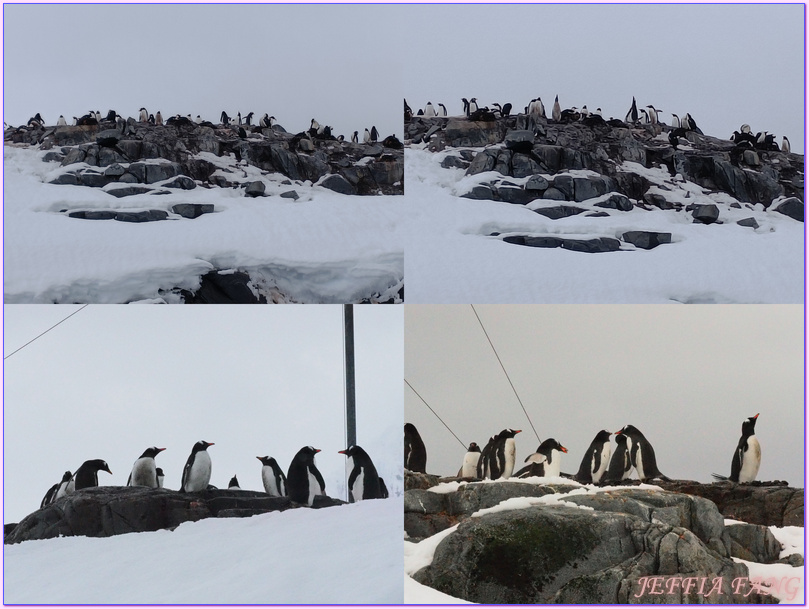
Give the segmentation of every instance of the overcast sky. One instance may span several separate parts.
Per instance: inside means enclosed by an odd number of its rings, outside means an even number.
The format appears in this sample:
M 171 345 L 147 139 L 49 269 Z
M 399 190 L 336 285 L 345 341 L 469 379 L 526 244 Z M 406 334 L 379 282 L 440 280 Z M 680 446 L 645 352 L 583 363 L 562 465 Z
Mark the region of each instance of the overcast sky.
M 429 101 L 445 103 L 450 115 L 462 113 L 461 97 L 476 97 L 481 105 L 510 102 L 520 112 L 534 97 L 541 97 L 549 115 L 556 94 L 563 108 L 587 106 L 591 110 L 601 107 L 605 118 L 624 118 L 635 95 L 639 108 L 652 103 L 670 124 L 671 112 L 682 116 L 688 111 L 706 134 L 727 138 L 745 122 L 755 131 L 766 131 L 789 138 L 794 152 L 803 152 L 804 126 L 804 4 L 705 5 L 679 4 L 661 5 L 604 5 L 582 4 L 482 6 L 455 5 L 407 7 L 407 23 L 417 24 L 407 34 L 404 95 L 415 112 Z
M 601 428 L 613 432 L 630 423 L 640 429 L 655 448 L 659 469 L 669 477 L 710 482 L 712 472 L 728 475 L 743 420 L 760 412 L 755 431 L 763 449 L 759 480 L 786 480 L 795 487 L 804 486 L 804 346 L 803 307 L 799 305 L 699 305 L 684 307 L 657 305 L 478 305 L 474 306 L 541 440 L 553 437 L 570 450 L 562 459 L 563 472 L 575 473 L 590 442 Z M 481 447 L 504 427 L 524 430 L 516 436 L 518 466 L 540 445 L 470 305 L 417 305 L 405 307 L 405 378 L 465 444 L 476 441 Z M 427 446 L 427 472 L 443 475 L 456 475 L 466 451 L 409 387 L 405 387 L 405 421 L 415 424 Z
M 13 125 L 23 124 L 38 111 L 50 126 L 62 115 L 69 121 L 94 109 L 106 114 L 111 107 L 125 117 L 136 116 L 141 105 L 166 117 L 179 113 L 218 122 L 222 109 L 232 116 L 255 112 L 254 125 L 265 112 L 273 115 L 286 130 L 295 133 L 309 128 L 312 117 L 347 137 L 375 125 L 382 137 L 392 134 L 402 137 L 402 39 L 388 33 L 396 26 L 394 9 L 382 6 L 225 5 L 121 5 L 4 5 L 4 120 Z
M 15 522 L 36 509 L 48 488 L 87 459 L 105 458 L 114 474 L 99 473 L 100 485 L 125 485 L 135 459 L 149 446 L 167 447 L 155 460 L 166 472 L 165 487 L 179 489 L 182 469 L 194 443 L 202 439 L 216 444 L 208 449 L 212 460 L 212 484 L 223 489 L 235 473 L 244 489 L 263 490 L 257 456 L 273 455 L 285 471 L 297 450 L 308 444 L 322 450 L 316 461 L 327 482 L 326 493 L 340 498 L 328 479 L 344 479 L 345 457 L 336 452 L 345 448 L 342 305 L 293 306 L 152 306 L 90 305 L 4 362 L 4 522 Z M 380 471 L 401 471 L 402 419 L 403 316 L 402 307 L 354 306 L 356 362 L 357 443 L 367 449 Z M 7 355 L 79 307 L 36 305 L 5 305 L 4 355 Z

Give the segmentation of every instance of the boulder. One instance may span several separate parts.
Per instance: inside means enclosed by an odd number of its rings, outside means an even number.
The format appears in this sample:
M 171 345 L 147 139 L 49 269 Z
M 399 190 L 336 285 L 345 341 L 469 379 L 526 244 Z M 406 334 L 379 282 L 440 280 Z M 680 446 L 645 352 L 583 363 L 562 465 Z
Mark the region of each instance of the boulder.
M 707 204 L 703 205 L 696 205 L 692 213 L 695 222 L 699 223 L 710 224 L 715 223 L 719 217 L 719 208 L 714 204 Z
M 196 218 L 204 214 L 214 212 L 214 204 L 177 204 L 171 207 L 173 213 L 177 214 L 185 218 L 192 219 Z
M 622 240 L 632 244 L 639 248 L 648 250 L 653 249 L 659 245 L 671 243 L 671 233 L 667 233 L 648 231 L 629 231 L 622 234 Z
M 573 206 L 561 205 L 550 207 L 544 207 L 533 210 L 537 213 L 545 216 L 551 219 L 557 219 L 564 218 L 580 214 L 586 211 L 585 209 Z
M 761 525 L 741 524 L 733 524 L 726 527 L 731 541 L 730 553 L 734 557 L 758 563 L 773 563 L 779 560 L 782 545 L 775 538 L 769 528 Z
M 333 174 L 325 178 L 320 184 L 323 187 L 341 194 L 350 195 L 356 194 L 357 190 L 346 178 L 341 175 Z
M 170 182 L 163 185 L 166 188 L 173 188 L 186 190 L 190 190 L 196 188 L 196 183 L 190 178 L 186 176 L 180 175 L 174 180 Z
M 190 304 L 266 304 L 266 298 L 261 295 L 257 296 L 252 286 L 252 281 L 248 273 L 239 271 L 233 272 L 229 271 L 223 272 L 215 270 L 207 273 L 201 277 L 199 288 L 195 292 L 181 291 L 185 303 Z
M 634 207 L 629 198 L 622 194 L 613 192 L 607 200 L 594 203 L 594 206 L 622 211 L 631 211 Z
M 471 121 L 464 119 L 450 118 L 445 129 L 445 137 L 450 146 L 457 147 L 479 147 L 497 143 L 502 141 L 505 127 L 496 121 L 487 122 L 483 121 Z
M 804 209 L 804 203 L 796 197 L 789 197 L 780 203 L 773 211 L 786 215 L 791 218 L 804 223 L 804 218 L 805 214 Z
M 126 222 L 138 223 L 165 220 L 168 216 L 168 211 L 153 209 L 137 212 L 117 212 L 114 219 L 118 221 Z
M 265 192 L 265 185 L 262 181 L 259 180 L 248 183 L 245 189 L 245 196 L 250 197 L 255 197 L 264 196 Z

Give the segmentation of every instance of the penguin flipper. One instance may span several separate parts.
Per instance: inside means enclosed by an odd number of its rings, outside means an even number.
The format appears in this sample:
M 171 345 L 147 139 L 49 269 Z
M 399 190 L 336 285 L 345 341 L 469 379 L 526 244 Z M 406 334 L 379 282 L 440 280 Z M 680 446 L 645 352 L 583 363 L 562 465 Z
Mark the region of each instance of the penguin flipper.
M 325 483 L 323 478 L 320 472 L 317 468 L 313 468 L 313 473 L 320 486 L 321 492 L 322 495 L 326 495 L 325 490 Z
M 349 489 L 353 488 L 354 483 L 356 480 L 361 470 L 362 469 L 358 467 L 354 467 L 349 477 L 348 482 Z M 322 479 L 318 478 L 319 481 L 323 487 Z

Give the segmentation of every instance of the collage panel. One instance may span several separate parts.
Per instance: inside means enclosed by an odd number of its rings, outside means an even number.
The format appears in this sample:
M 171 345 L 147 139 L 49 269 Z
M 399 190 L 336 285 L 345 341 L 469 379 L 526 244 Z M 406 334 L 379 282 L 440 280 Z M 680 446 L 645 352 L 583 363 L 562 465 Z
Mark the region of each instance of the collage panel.
M 400 303 L 404 295 L 404 249 L 395 227 L 404 188 L 401 110 L 401 73 L 397 56 L 369 54 L 366 39 L 335 34 L 333 23 L 363 19 L 381 28 L 391 19 L 383 7 L 319 6 L 316 19 L 305 5 L 8 5 L 3 6 L 6 61 L 4 65 L 4 301 L 8 303 L 226 303 Z M 64 51 L 65 24 L 91 33 L 94 53 L 85 60 Z M 29 33 L 14 23 L 37 23 L 37 45 L 30 45 Z
M 798 305 L 673 307 L 613 305 L 407 305 L 405 315 L 405 604 L 583 604 L 804 603 L 804 370 L 803 307 Z
M 403 308 L 326 305 L 315 307 L 159 307 L 6 305 L 4 347 L 4 602 L 14 604 L 399 604 L 403 598 L 402 516 L 403 477 L 401 464 Z

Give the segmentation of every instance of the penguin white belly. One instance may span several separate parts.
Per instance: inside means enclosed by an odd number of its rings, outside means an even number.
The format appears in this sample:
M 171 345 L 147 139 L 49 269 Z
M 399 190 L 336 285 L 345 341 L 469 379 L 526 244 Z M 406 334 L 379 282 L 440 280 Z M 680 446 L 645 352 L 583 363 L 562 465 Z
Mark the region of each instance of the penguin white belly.
M 157 476 L 155 462 L 153 458 L 144 457 L 137 459 L 132 468 L 130 483 L 131 486 L 144 486 L 154 488 L 157 486 Z
M 262 469 L 262 480 L 265 491 L 268 494 L 275 497 L 282 496 L 280 490 L 277 486 L 274 472 L 270 466 L 264 466 Z
M 739 482 L 744 483 L 753 481 L 756 477 L 760 466 L 761 458 L 761 450 L 760 445 L 755 435 L 749 437 L 747 441 L 748 447 L 747 451 L 743 453 L 741 467 L 739 475 Z
M 477 465 L 479 460 L 480 454 L 479 452 L 468 452 L 465 456 L 462 468 L 462 477 L 476 477 L 477 473 Z
M 350 488 L 355 503 L 359 502 L 363 499 L 364 485 L 365 469 L 361 467 L 359 469 L 359 473 L 354 481 L 351 490 Z
M 71 483 L 71 480 L 66 482 L 62 482 L 59 486 L 54 498 L 53 501 L 55 501 L 66 495 L 70 492 L 73 492 L 68 490 Z
M 545 464 L 545 471 L 544 475 L 547 477 L 559 477 L 561 468 L 560 462 L 560 458 L 561 452 L 555 449 L 551 451 L 551 461 Z
M 600 481 L 606 470 L 611 456 L 611 448 L 609 442 L 605 442 L 600 455 L 601 458 L 599 466 L 596 470 L 592 472 L 592 479 L 593 483 L 597 483 Z
M 189 471 L 187 479 L 184 487 L 186 492 L 194 492 L 206 489 L 210 480 L 211 474 L 211 459 L 207 452 L 202 450 L 197 452 L 193 463 Z
M 504 451 L 505 461 L 501 478 L 510 478 L 514 470 L 516 451 L 515 439 L 511 438 L 507 438 L 505 442 L 505 447 Z
M 636 455 L 636 459 L 635 468 L 638 474 L 639 479 L 642 481 L 646 479 L 643 463 L 643 447 L 642 445 L 638 447 Z
M 313 504 L 314 497 L 321 494 L 320 483 L 311 471 L 307 469 L 308 475 L 308 487 L 309 491 L 308 504 L 311 507 Z

